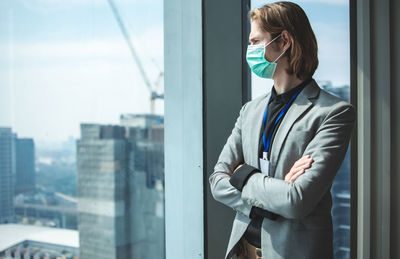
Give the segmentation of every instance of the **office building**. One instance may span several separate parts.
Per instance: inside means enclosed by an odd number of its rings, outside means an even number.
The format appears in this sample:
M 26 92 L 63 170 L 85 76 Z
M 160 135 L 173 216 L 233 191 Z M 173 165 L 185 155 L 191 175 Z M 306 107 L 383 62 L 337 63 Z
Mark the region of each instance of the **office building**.
M 80 258 L 119 258 L 144 258 L 164 258 L 164 230 L 163 161 L 163 140 L 160 136 L 162 118 L 144 115 L 139 116 L 121 116 L 121 126 L 113 125 L 81 124 L 81 138 L 77 143 L 78 193 L 78 226 L 80 238 Z
M 16 194 L 35 190 L 35 148 L 33 139 L 29 138 L 17 138 L 16 141 L 16 175 L 15 192 Z
M 1 127 L 0 130 L 0 224 L 9 223 L 14 222 L 14 207 L 13 203 L 14 191 L 14 163 L 13 159 L 14 155 L 14 151 L 13 147 L 14 145 L 14 137 L 12 133 L 11 128 Z

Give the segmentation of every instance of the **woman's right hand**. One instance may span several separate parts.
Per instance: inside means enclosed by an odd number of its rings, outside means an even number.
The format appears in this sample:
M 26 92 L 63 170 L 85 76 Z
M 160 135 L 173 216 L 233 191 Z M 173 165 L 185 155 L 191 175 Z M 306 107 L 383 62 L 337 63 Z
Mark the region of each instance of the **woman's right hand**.
M 286 182 L 293 182 L 301 175 L 305 172 L 305 170 L 311 167 L 311 165 L 314 161 L 309 154 L 305 156 L 296 161 L 290 170 L 288 174 L 286 174 L 285 179 Z

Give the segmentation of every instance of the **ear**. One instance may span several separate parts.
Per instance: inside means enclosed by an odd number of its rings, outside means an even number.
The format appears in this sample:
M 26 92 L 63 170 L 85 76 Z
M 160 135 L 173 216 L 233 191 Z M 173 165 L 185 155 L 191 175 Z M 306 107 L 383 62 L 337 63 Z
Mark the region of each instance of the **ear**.
M 281 33 L 281 46 L 285 51 L 290 48 L 290 47 L 292 43 L 293 39 L 291 35 L 287 30 L 283 30 Z

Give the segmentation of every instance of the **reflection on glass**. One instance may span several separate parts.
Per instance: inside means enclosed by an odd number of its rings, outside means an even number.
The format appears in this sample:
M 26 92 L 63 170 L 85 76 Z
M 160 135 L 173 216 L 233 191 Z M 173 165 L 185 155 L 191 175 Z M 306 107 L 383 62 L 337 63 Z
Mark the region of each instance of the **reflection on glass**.
M 345 100 L 349 101 L 350 91 L 349 87 L 350 83 L 349 15 L 349 5 L 348 1 L 337 0 L 335 1 L 308 1 L 298 0 L 293 2 L 298 4 L 305 10 L 318 41 L 319 65 L 313 77 L 321 87 Z M 332 197 L 332 214 L 334 233 L 334 254 L 336 259 L 350 258 L 350 160 L 348 151 L 344 161 L 336 177 L 331 189 Z M 270 91 L 274 81 L 260 78 L 252 73 L 252 99 L 257 97 Z M 256 8 L 273 1 L 259 0 L 251 0 L 251 9 Z
M 165 257 L 164 232 L 164 127 L 162 94 L 163 80 L 163 5 L 161 0 L 138 1 L 104 0 L 49 1 L 45 0 L 4 0 L 0 5 L 0 75 L 0 258 L 92 258 L 131 258 L 156 259 Z
M 350 145 L 342 164 L 336 176 L 331 188 L 332 200 L 332 216 L 334 231 L 334 254 L 335 258 L 350 258 L 350 169 Z M 329 81 L 324 83 L 320 82 L 320 86 L 324 89 L 349 102 L 350 98 L 349 86 L 345 85 L 340 87 L 333 87 Z

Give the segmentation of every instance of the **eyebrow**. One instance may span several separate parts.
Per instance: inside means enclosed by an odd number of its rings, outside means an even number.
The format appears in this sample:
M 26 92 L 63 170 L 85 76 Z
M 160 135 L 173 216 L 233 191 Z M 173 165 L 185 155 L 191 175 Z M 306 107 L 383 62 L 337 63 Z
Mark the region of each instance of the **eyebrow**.
M 249 41 L 259 40 L 259 37 L 255 36 L 251 37 L 249 37 Z

